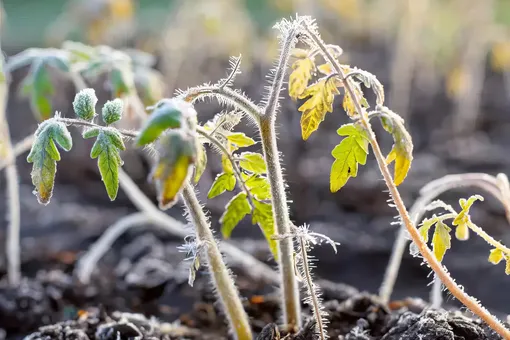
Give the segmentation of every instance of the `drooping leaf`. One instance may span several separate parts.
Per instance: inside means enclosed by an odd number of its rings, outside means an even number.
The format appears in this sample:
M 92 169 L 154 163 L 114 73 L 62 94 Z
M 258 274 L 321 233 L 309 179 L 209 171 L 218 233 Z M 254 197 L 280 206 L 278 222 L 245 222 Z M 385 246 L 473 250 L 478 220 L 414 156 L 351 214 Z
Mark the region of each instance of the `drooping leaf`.
M 418 229 L 421 235 L 425 242 L 426 243 L 428 242 L 429 238 L 429 231 L 433 225 L 434 226 L 438 221 L 438 218 L 435 214 L 433 217 L 424 220 L 421 225 Z
M 324 119 L 327 112 L 333 112 L 333 105 L 334 95 L 339 93 L 334 81 L 328 80 L 325 78 L 308 87 L 299 98 L 311 97 L 297 109 L 302 112 L 301 121 L 302 136 L 303 140 L 307 140 L 312 133 L 317 130 L 318 126 Z
M 197 143 L 197 157 L 195 165 L 194 178 L 193 180 L 195 184 L 199 181 L 206 168 L 207 162 L 207 154 L 204 145 L 201 143 Z
M 250 152 L 245 152 L 240 154 L 239 166 L 245 170 L 254 173 L 258 174 L 262 174 L 267 172 L 265 161 L 262 155 L 258 153 Z
M 70 134 L 65 125 L 52 119 L 49 119 L 40 124 L 35 133 L 35 139 L 27 159 L 28 163 L 34 163 L 31 174 L 32 182 L 35 187 L 34 192 L 38 199 L 39 203 L 46 205 L 50 202 L 53 190 L 56 171 L 56 162 L 60 160 L 60 154 L 55 144 L 55 141 L 64 151 L 69 151 L 72 147 L 72 139 Z
M 227 136 L 228 141 L 237 146 L 238 148 L 251 146 L 255 144 L 255 141 L 251 138 L 247 136 L 243 133 L 238 132 L 236 133 L 232 133 Z
M 191 104 L 184 101 L 178 98 L 160 100 L 155 106 L 153 111 L 141 129 L 136 140 L 137 145 L 142 146 L 153 142 L 160 136 L 162 132 L 168 129 L 178 129 L 185 125 L 187 120 L 194 116 L 196 117 L 197 113 Z
M 314 60 L 308 57 L 304 57 L 306 58 L 296 60 L 292 65 L 293 72 L 289 75 L 289 95 L 292 99 L 297 100 L 306 89 L 310 80 L 311 80 L 313 71 L 315 67 Z
M 343 107 L 349 117 L 353 118 L 359 115 L 359 112 L 357 112 L 356 107 L 352 98 L 350 94 L 347 90 L 346 92 L 343 99 Z M 362 91 L 358 83 L 356 82 L 352 82 L 350 83 L 355 86 L 353 86 L 353 90 L 355 94 L 360 101 L 360 103 L 362 107 L 366 108 L 368 107 L 368 103 L 364 96 Z
M 117 98 L 121 97 L 125 95 L 129 95 L 134 89 L 134 77 L 132 69 L 129 65 L 120 65 L 120 66 L 112 68 L 110 75 L 110 80 L 113 92 L 113 96 Z
M 84 120 L 91 121 L 96 115 L 95 107 L 97 103 L 98 99 L 95 93 L 95 90 L 91 88 L 86 88 L 88 89 L 83 89 L 76 94 L 73 103 L 73 108 L 76 115 L 80 118 Z
M 247 196 L 245 192 L 241 192 L 233 197 L 230 201 L 226 206 L 225 211 L 221 217 L 220 222 L 222 226 L 221 231 L 224 238 L 229 238 L 233 230 L 245 216 L 251 212 L 251 207 L 248 201 Z
M 90 153 L 92 159 L 98 158 L 98 167 L 104 184 L 110 200 L 115 200 L 118 192 L 119 182 L 118 173 L 120 167 L 124 164 L 120 156 L 120 151 L 125 150 L 125 146 L 119 132 L 114 129 L 102 129 L 99 133 Z
M 272 238 L 276 234 L 273 216 L 272 207 L 270 203 L 261 202 L 254 200 L 254 205 L 252 215 L 252 224 L 258 224 L 264 235 L 271 251 L 275 259 L 278 259 L 277 241 Z
M 435 256 L 439 262 L 441 262 L 447 250 L 451 248 L 451 238 L 450 234 L 451 228 L 449 227 L 440 220 L 438 220 L 436 224 L 434 233 L 432 241 L 433 251 Z
M 386 159 L 386 163 L 389 164 L 395 161 L 394 178 L 395 185 L 400 185 L 406 177 L 411 166 L 413 158 L 412 151 L 413 153 L 413 145 L 411 137 L 405 127 L 403 119 L 395 113 L 385 107 L 381 107 L 384 114 L 381 119 L 384 129 L 392 135 L 394 142 L 392 149 Z
M 51 98 L 55 91 L 53 84 L 52 84 L 49 72 L 44 63 L 43 60 L 36 60 L 32 65 L 30 70 L 21 85 L 22 95 L 29 98 L 32 111 L 40 121 L 48 119 L 52 116 L 53 111 L 52 109 Z
M 167 209 L 174 204 L 190 173 L 191 166 L 196 162 L 196 141 L 195 136 L 181 130 L 171 130 L 161 135 L 158 141 L 156 147 L 158 154 L 157 161 L 151 173 L 150 177 L 155 183 L 158 196 L 159 205 L 161 209 Z
M 495 248 L 490 251 L 490 254 L 488 259 L 490 263 L 496 265 L 502 261 L 504 257 L 503 254 L 502 250 L 500 249 Z
M 360 126 L 356 124 L 347 124 L 340 127 L 337 132 L 340 136 L 348 136 L 342 140 L 342 142 L 333 149 L 332 154 L 335 159 L 332 165 L 330 179 L 330 188 L 331 192 L 336 192 L 342 188 L 347 182 L 350 177 L 357 177 L 358 164 L 365 165 L 369 150 L 368 149 L 368 136 L 365 130 Z
M 453 226 L 456 226 L 456 230 L 455 234 L 457 239 L 462 240 L 467 240 L 469 237 L 469 224 L 472 223 L 469 215 L 470 209 L 474 202 L 478 200 L 482 201 L 485 199 L 479 195 L 473 195 L 467 200 L 463 198 L 459 200 L 459 204 L 462 209 L 459 213 L 455 218 L 452 223 Z
M 222 173 L 218 174 L 210 189 L 207 198 L 211 199 L 221 194 L 226 191 L 230 191 L 234 190 L 236 183 L 236 179 L 233 173 Z
M 252 195 L 256 197 L 259 200 L 266 200 L 271 198 L 270 185 L 267 178 L 263 176 L 255 174 L 251 175 L 247 175 L 243 173 L 242 176 L 246 186 Z
M 505 272 L 506 275 L 510 275 L 510 257 L 506 257 L 506 261 Z

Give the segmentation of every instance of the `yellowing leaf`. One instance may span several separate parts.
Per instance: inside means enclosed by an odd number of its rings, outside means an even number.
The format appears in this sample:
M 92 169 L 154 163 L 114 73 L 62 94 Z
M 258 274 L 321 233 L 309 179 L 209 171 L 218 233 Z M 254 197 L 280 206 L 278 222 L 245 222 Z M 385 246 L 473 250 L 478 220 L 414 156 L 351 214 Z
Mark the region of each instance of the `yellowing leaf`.
M 194 183 L 198 183 L 200 179 L 206 168 L 207 162 L 207 154 L 204 146 L 202 143 L 198 143 L 197 150 L 197 158 L 195 166 L 194 177 L 193 179 Z
M 428 242 L 429 238 L 429 231 L 432 226 L 437 223 L 438 219 L 436 215 L 435 214 L 432 218 L 424 220 L 421 225 L 418 229 L 420 233 L 426 244 Z
M 267 172 L 265 161 L 262 155 L 258 153 L 249 152 L 245 152 L 240 155 L 241 160 L 239 162 L 239 166 L 245 170 L 253 173 L 260 174 Z
M 506 257 L 506 261 L 505 272 L 506 275 L 510 275 L 510 257 Z
M 259 175 L 247 175 L 243 173 L 243 180 L 245 180 L 245 184 L 248 189 L 253 196 L 260 200 L 266 200 L 271 198 L 270 185 L 267 178 Z
M 322 64 L 317 67 L 318 71 L 325 75 L 329 75 L 333 73 L 333 69 L 331 65 L 328 63 L 324 63 L 326 64 Z
M 510 69 L 510 41 L 506 41 L 504 42 L 500 42 L 493 45 L 491 53 L 491 57 L 490 61 L 492 69 L 497 71 L 501 71 Z
M 191 169 L 191 165 L 196 161 L 196 141 L 194 136 L 183 131 L 171 130 L 169 132 L 162 134 L 156 143 L 156 149 L 158 153 L 157 161 L 151 173 L 150 177 L 155 183 L 158 196 L 159 205 L 161 209 L 167 209 L 175 204 L 177 198 L 187 179 Z
M 411 137 L 405 128 L 403 119 L 392 111 L 384 107 L 382 108 L 385 115 L 381 117 L 381 119 L 384 129 L 392 135 L 394 142 L 392 149 L 386 159 L 386 163 L 389 164 L 395 161 L 394 178 L 395 185 L 400 185 L 406 177 L 411 166 L 413 158 L 412 151 L 413 153 L 413 145 Z
M 28 163 L 34 163 L 31 174 L 32 182 L 35 187 L 35 193 L 40 203 L 45 205 L 49 203 L 52 195 L 56 170 L 56 162 L 60 160 L 60 154 L 55 144 L 56 141 L 65 151 L 69 151 L 72 147 L 72 139 L 70 134 L 66 127 L 63 123 L 57 122 L 52 119 L 48 119 L 39 126 L 35 133 L 35 139 L 27 159 Z
M 317 130 L 318 126 L 324 119 L 327 112 L 333 112 L 333 107 L 334 95 L 339 93 L 334 81 L 327 81 L 325 78 L 310 86 L 305 90 L 299 98 L 304 98 L 309 97 L 305 103 L 297 109 L 302 112 L 301 121 L 302 136 L 303 140 L 307 140 L 312 133 Z
M 484 201 L 483 197 L 479 195 L 473 195 L 467 200 L 463 198 L 459 200 L 459 204 L 462 209 L 459 213 L 455 218 L 452 223 L 453 226 L 456 226 L 456 232 L 455 234 L 457 239 L 462 240 L 467 240 L 469 237 L 469 224 L 472 223 L 470 219 L 469 212 L 471 207 L 476 200 Z
M 262 231 L 268 243 L 270 249 L 275 259 L 278 259 L 277 242 L 272 238 L 275 234 L 275 228 L 273 216 L 272 208 L 271 204 L 267 203 L 260 202 L 256 200 L 254 202 L 254 207 L 252 215 L 252 224 L 258 224 Z
M 226 191 L 232 191 L 235 187 L 236 183 L 236 179 L 233 173 L 222 173 L 218 174 L 209 191 L 208 196 L 209 199 L 213 198 L 221 194 Z
M 221 155 L 222 167 L 224 172 L 227 173 L 233 173 L 233 166 L 228 156 L 223 153 Z M 226 148 L 230 155 L 237 149 L 231 142 L 227 140 L 227 143 Z
M 305 90 L 307 88 L 308 84 L 312 77 L 312 73 L 315 67 L 314 63 L 312 59 L 308 57 L 296 60 L 292 66 L 293 71 L 289 77 L 289 95 L 292 99 L 297 100 Z
M 499 263 L 503 260 L 503 252 L 499 249 L 495 248 L 490 251 L 490 254 L 488 259 L 490 263 L 497 265 Z
M 432 241 L 433 251 L 435 256 L 439 262 L 441 262 L 447 249 L 451 249 L 451 238 L 450 233 L 451 229 L 440 220 L 438 220 L 435 229 Z
M 243 133 L 232 133 L 227 136 L 228 141 L 229 141 L 237 146 L 238 148 L 251 146 L 255 144 L 255 141 L 251 138 L 247 136 Z
M 251 207 L 248 201 L 247 196 L 245 192 L 241 192 L 232 198 L 228 204 L 227 203 L 226 209 L 220 219 L 220 223 L 222 224 L 221 231 L 224 238 L 229 238 L 233 230 L 244 217 L 251 212 Z
M 331 192 L 335 192 L 341 189 L 346 183 L 350 177 L 357 177 L 358 164 L 365 165 L 368 153 L 368 137 L 366 132 L 361 126 L 354 124 L 346 124 L 339 128 L 337 132 L 339 135 L 346 136 L 339 145 L 338 145 L 333 149 L 332 154 L 335 159 L 332 165 L 330 179 L 330 188 Z
M 360 114 L 356 111 L 356 107 L 353 100 L 350 95 L 350 94 L 347 90 L 346 92 L 343 99 L 343 107 L 350 118 L 355 117 Z M 350 82 L 355 85 L 353 89 L 357 97 L 360 101 L 360 103 L 364 108 L 368 107 L 368 103 L 365 98 L 364 99 L 363 93 L 359 85 L 359 84 Z

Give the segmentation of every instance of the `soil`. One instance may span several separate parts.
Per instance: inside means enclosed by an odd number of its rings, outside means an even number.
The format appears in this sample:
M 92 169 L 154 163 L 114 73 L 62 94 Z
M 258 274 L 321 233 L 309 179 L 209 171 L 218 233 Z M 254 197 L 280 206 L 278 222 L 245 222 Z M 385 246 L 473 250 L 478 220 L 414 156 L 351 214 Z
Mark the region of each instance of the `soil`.
M 48 206 L 39 206 L 31 192 L 30 168 L 22 156 L 18 161 L 21 185 L 23 284 L 15 290 L 6 285 L 4 253 L 0 256 L 0 338 L 17 339 L 26 336 L 33 339 L 219 339 L 228 336 L 224 319 L 215 306 L 206 271 L 200 271 L 193 288 L 187 284 L 187 268 L 181 263 L 184 256 L 175 249 L 183 240 L 142 227 L 131 230 L 119 239 L 98 265 L 88 285 L 80 284 L 73 274 L 76 261 L 110 224 L 136 210 L 122 192 L 114 203 L 107 199 L 94 162 L 89 159 L 90 142 L 75 138 L 72 152 L 63 154 L 59 167 L 54 197 Z M 314 253 L 320 260 L 315 271 L 323 291 L 331 338 L 356 339 L 500 339 L 491 330 L 458 311 L 459 304 L 451 299 L 446 300 L 447 311 L 429 310 L 420 298 L 428 299 L 429 270 L 408 253 L 404 258 L 393 301 L 389 306 L 382 306 L 372 294 L 377 292 L 396 232 L 393 225 L 395 211 L 386 204 L 387 196 L 372 155 L 357 176 L 337 194 L 329 193 L 330 150 L 341 140 L 334 131 L 346 120 L 343 114 L 329 114 L 317 133 L 306 142 L 301 141 L 297 104 L 285 100 L 279 118 L 279 144 L 286 170 L 293 221 L 310 223 L 314 231 L 322 233 L 341 243 L 338 254 L 333 257 L 329 248 L 319 248 Z M 478 172 L 510 174 L 510 158 L 504 156 L 510 145 L 509 99 L 500 75 L 488 73 L 482 98 L 482 108 L 476 131 L 457 135 L 451 133 L 452 104 L 443 94 L 442 88 L 431 94 L 416 87 L 412 93 L 410 129 L 415 145 L 414 162 L 410 174 L 399 190 L 409 207 L 423 184 L 449 173 Z M 502 318 L 510 312 L 510 295 L 500 293 L 508 290 L 508 279 L 502 267 L 487 263 L 488 247 L 477 237 L 465 242 L 454 242 L 444 261 L 453 276 L 488 308 Z M 249 279 L 244 268 L 234 268 L 234 272 L 255 332 L 260 339 L 275 339 L 286 334 L 276 326 L 279 322 L 278 293 L 271 285 Z M 473 209 L 473 219 L 489 233 L 506 244 L 510 244 L 510 231 L 499 203 L 488 198 Z M 374 72 L 383 84 L 388 84 L 388 51 L 380 46 L 364 47 L 344 46 L 359 67 Z M 9 105 L 9 120 L 14 141 L 20 140 L 35 130 L 36 124 L 25 101 L 12 100 Z M 239 226 L 233 233 L 234 243 L 265 261 L 269 256 L 259 231 L 248 222 Z M 136 151 L 123 154 L 126 170 L 150 197 L 154 197 L 153 189 L 146 182 L 148 166 Z M 255 67 L 251 79 L 240 79 L 240 86 L 255 99 L 259 99 L 264 82 L 265 67 Z M 219 167 L 219 158 L 210 154 L 211 165 L 199 185 L 199 192 L 206 193 Z M 56 103 L 58 109 L 70 116 L 73 87 L 62 85 L 62 97 Z M 226 197 L 207 202 L 215 230 Z M 313 325 L 305 307 L 303 317 L 306 327 L 294 339 L 313 339 Z M 463 190 L 441 196 L 448 204 L 456 205 L 458 198 L 478 192 Z M 214 105 L 199 109 L 203 122 L 217 112 Z M 392 144 L 377 127 L 386 151 Z M 14 88 L 20 82 L 16 75 L 10 98 L 16 98 Z M 4 202 L 3 177 L 0 183 L 0 202 Z M 5 229 L 0 229 L 0 245 L 5 243 Z M 180 210 L 176 208 L 169 213 L 182 219 Z M 0 216 L 5 216 L 5 205 L 0 203 Z

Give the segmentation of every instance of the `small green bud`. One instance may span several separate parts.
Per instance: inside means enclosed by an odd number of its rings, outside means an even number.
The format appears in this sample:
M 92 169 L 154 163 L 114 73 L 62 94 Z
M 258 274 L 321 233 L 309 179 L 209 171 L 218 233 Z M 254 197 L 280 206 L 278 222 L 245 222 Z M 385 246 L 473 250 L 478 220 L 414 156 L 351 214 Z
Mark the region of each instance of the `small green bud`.
M 93 119 L 96 115 L 95 108 L 98 100 L 94 89 L 90 88 L 81 90 L 79 93 L 77 93 L 73 102 L 73 107 L 76 115 L 82 119 L 89 121 Z
M 117 98 L 118 99 L 116 99 L 112 101 L 107 101 L 104 105 L 102 109 L 102 113 L 103 121 L 107 124 L 111 124 L 121 119 L 122 118 L 123 108 L 123 102 L 122 100 Z

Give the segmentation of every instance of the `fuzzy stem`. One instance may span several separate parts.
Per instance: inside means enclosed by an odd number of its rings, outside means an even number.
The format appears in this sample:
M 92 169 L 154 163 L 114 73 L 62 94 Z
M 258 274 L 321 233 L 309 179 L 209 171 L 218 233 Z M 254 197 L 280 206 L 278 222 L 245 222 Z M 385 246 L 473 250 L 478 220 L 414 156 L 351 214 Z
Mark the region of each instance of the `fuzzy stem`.
M 0 132 L 5 149 L 6 169 L 7 193 L 8 217 L 9 223 L 7 228 L 6 247 L 6 253 L 8 266 L 7 271 L 9 284 L 13 287 L 18 286 L 21 278 L 20 259 L 20 206 L 19 179 L 12 142 L 6 115 L 7 97 L 8 90 L 6 80 L 0 82 L 0 120 L 3 130 Z
M 259 125 L 265 159 L 271 191 L 271 197 L 274 219 L 277 235 L 289 235 L 291 223 L 290 221 L 284 182 L 283 177 L 276 140 L 275 123 L 271 116 L 264 116 L 261 120 Z M 290 331 L 299 329 L 300 325 L 300 299 L 294 264 L 292 240 L 289 238 L 284 238 L 278 242 L 278 261 L 281 278 L 282 299 L 284 320 Z
M 310 269 L 307 251 L 308 249 L 306 242 L 303 237 L 299 237 L 300 246 L 303 264 L 303 273 L 305 277 L 307 287 L 310 297 L 310 299 L 313 310 L 314 317 L 316 321 L 317 329 L 319 336 L 321 340 L 326 340 L 326 331 L 325 326 L 323 322 L 322 316 L 321 303 L 317 294 L 316 293 L 315 285 L 313 282 Z
M 360 103 L 360 99 L 354 91 L 349 80 L 346 80 L 344 73 L 337 61 L 333 58 L 320 38 L 313 32 L 309 28 L 305 26 L 306 31 L 310 37 L 320 48 L 324 57 L 335 69 L 349 94 L 353 100 L 356 109 L 360 114 L 362 123 L 367 132 L 369 141 L 386 185 L 394 202 L 401 219 L 414 243 L 427 263 L 454 296 L 469 309 L 483 320 L 494 330 L 499 334 L 506 339 L 510 339 L 510 331 L 494 316 L 487 311 L 478 301 L 467 294 L 456 283 L 445 268 L 435 257 L 435 256 L 421 237 L 418 230 L 411 220 L 408 212 L 397 188 L 393 180 L 373 130 L 367 116 L 366 112 Z
M 409 213 L 414 225 L 418 225 L 422 218 L 425 212 L 425 207 L 440 195 L 447 191 L 457 188 L 475 186 L 489 193 L 501 202 L 505 209 L 507 219 L 509 218 L 510 204 L 505 199 L 497 185 L 497 181 L 494 177 L 487 174 L 479 173 L 468 173 L 464 174 L 449 175 L 433 181 L 424 186 L 420 191 L 420 196 L 415 202 L 411 208 Z M 407 242 L 407 235 L 405 226 L 402 225 L 399 230 L 386 271 L 379 293 L 380 298 L 387 304 L 392 294 Z M 440 280 L 435 280 L 432 290 L 431 297 L 431 302 L 433 306 L 440 306 L 442 303 L 436 299 L 442 294 L 437 294 L 437 290 L 441 290 Z
M 231 329 L 236 339 L 241 340 L 248 340 L 252 339 L 252 335 L 249 321 L 230 273 L 224 263 L 219 249 L 201 205 L 197 198 L 193 187 L 188 182 L 183 189 L 182 196 L 195 228 L 197 241 L 206 244 L 205 254 L 210 268 L 211 277 L 220 302 L 229 321 Z

